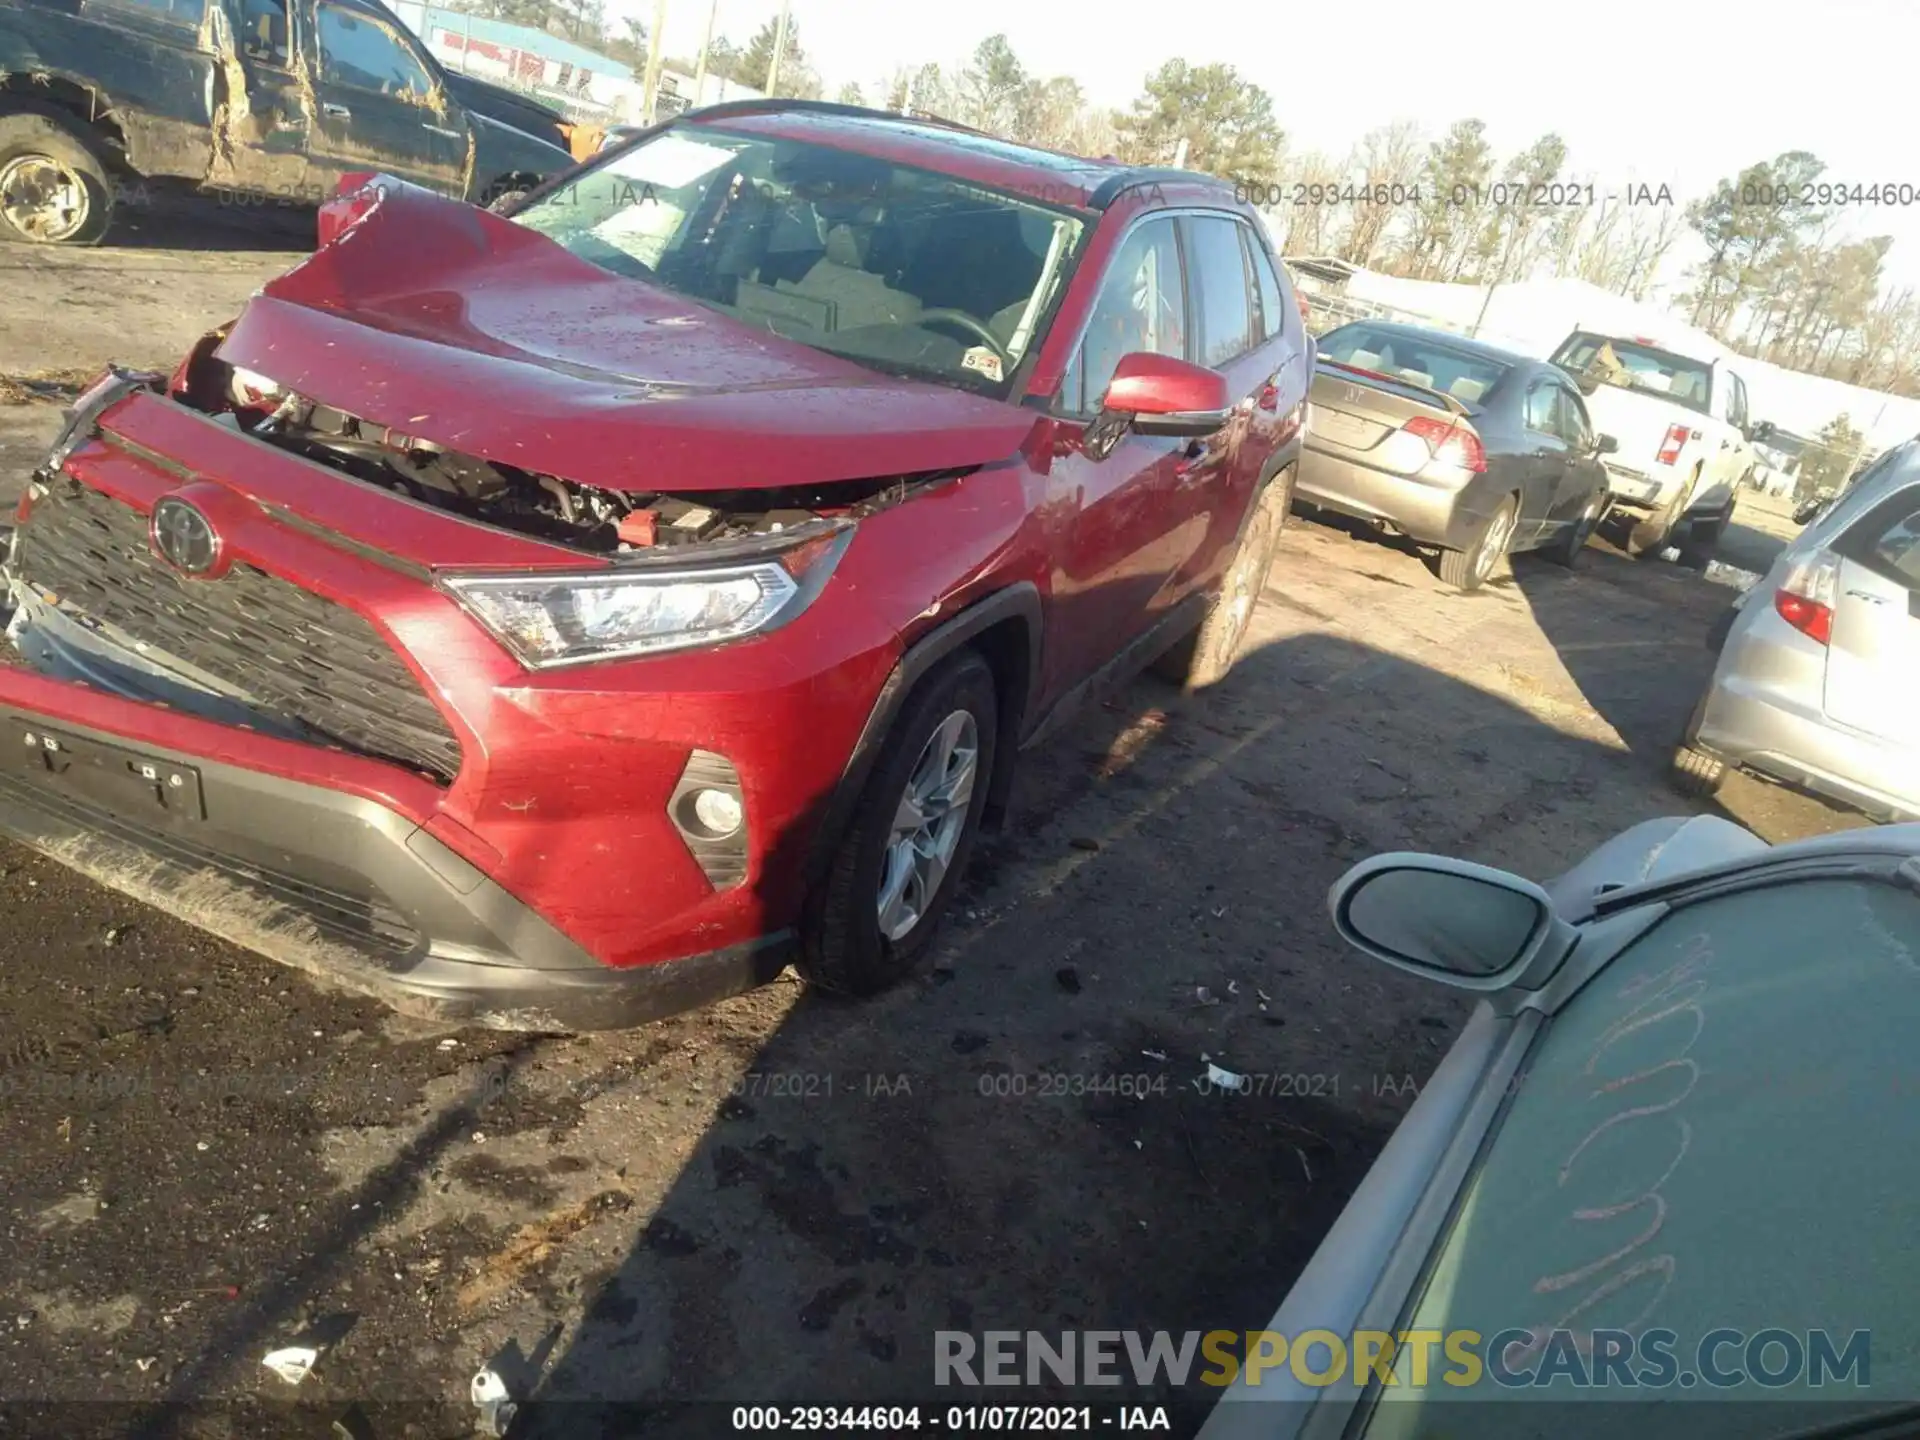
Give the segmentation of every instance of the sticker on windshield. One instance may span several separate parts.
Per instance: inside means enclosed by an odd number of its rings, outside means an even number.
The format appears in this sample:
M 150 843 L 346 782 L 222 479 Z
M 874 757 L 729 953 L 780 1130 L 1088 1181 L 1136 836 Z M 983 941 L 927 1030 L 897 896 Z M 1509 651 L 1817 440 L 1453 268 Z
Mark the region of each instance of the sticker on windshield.
M 692 140 L 673 134 L 666 134 L 610 161 L 605 172 L 648 185 L 669 189 L 677 189 L 714 172 L 735 158 L 734 149 Z
M 1003 379 L 1002 366 L 999 356 L 991 349 L 983 345 L 978 345 L 968 349 L 963 355 L 961 363 L 963 368 L 981 373 L 998 384 Z

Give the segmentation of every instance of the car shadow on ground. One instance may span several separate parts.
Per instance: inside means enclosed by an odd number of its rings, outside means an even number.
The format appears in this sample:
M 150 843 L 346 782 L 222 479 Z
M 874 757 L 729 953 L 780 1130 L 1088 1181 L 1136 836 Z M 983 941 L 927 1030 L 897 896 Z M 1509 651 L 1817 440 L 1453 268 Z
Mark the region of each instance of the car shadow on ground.
M 729 1095 L 630 1252 L 567 1303 L 575 1321 L 515 1434 L 714 1433 L 728 1424 L 720 1405 L 810 1402 L 947 1404 L 997 1400 L 1168 1403 L 1182 1428 L 1198 1421 L 1218 1392 L 1191 1376 L 1187 1384 L 978 1391 L 935 1384 L 937 1332 L 1248 1329 L 1266 1321 L 1382 1145 L 1393 1119 L 1380 1085 L 1429 1072 L 1460 1001 L 1340 951 L 1325 918 L 1326 889 L 1355 860 L 1392 847 L 1485 851 L 1511 796 L 1497 789 L 1477 800 L 1436 769 L 1494 744 L 1507 756 L 1534 745 L 1577 767 L 1596 749 L 1490 694 L 1420 664 L 1330 635 L 1280 638 L 1249 653 L 1226 683 L 1191 701 L 1142 679 L 1056 741 L 1089 762 L 1054 766 L 1019 797 L 1010 833 L 982 853 L 931 967 L 892 994 L 858 1005 L 803 992 Z M 1419 712 L 1431 754 L 1400 756 L 1366 737 L 1383 706 Z M 1005 895 L 994 872 L 1009 850 L 1060 856 L 1024 894 Z M 1354 772 L 1337 794 L 1296 779 L 1306 756 Z M 1259 1092 L 1230 1094 L 1204 1080 L 1213 1061 L 1257 1081 Z M 1320 1030 L 1316 1005 L 1396 1017 Z M 1062 837 L 1056 818 L 1101 816 L 1099 833 Z M 1171 911 L 1187 944 L 1153 943 Z M 1431 996 L 1432 1014 L 1409 1013 L 1409 986 Z M 1572 862 L 1598 835 L 1539 861 Z
M 283 203 L 267 198 L 180 193 L 136 183 L 120 192 L 111 225 L 99 249 L 191 251 L 235 253 L 285 251 L 291 248 L 311 248 L 316 238 L 317 212 L 312 208 Z

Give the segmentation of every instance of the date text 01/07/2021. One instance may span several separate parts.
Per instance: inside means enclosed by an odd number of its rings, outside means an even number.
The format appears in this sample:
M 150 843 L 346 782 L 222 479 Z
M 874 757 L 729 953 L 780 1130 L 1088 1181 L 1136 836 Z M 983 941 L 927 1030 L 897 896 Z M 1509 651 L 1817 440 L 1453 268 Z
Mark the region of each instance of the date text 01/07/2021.
M 811 1436 L 929 1434 L 1083 1434 L 1129 1432 L 1170 1434 L 1173 1427 L 1165 1407 L 1133 1405 L 967 1405 L 937 1406 L 733 1406 L 730 1427 L 734 1433 Z

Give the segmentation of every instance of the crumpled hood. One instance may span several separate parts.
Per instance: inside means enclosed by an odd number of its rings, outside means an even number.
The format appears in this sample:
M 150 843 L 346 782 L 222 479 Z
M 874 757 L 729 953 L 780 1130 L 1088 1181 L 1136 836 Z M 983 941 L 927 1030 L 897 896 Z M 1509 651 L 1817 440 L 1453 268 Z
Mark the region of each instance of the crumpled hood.
M 953 389 L 888 376 L 744 325 L 662 290 L 604 272 L 536 233 L 488 212 L 385 179 L 373 209 L 332 243 L 263 288 L 238 319 L 218 355 L 314 400 L 463 453 L 587 484 L 639 492 L 798 486 L 976 466 L 1016 453 L 1041 419 L 1019 407 Z

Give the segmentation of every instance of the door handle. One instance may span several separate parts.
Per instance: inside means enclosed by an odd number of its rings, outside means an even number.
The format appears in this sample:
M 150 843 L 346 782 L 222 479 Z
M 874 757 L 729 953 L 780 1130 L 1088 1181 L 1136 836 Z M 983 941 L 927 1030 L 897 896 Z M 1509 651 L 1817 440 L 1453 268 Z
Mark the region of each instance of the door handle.
M 322 106 L 323 114 L 331 118 L 344 119 L 351 119 L 351 110 L 346 106 L 331 102 L 323 102 Z
M 1208 452 L 1208 448 L 1201 440 L 1195 439 L 1188 443 L 1173 466 L 1174 473 L 1177 479 L 1184 480 L 1188 478 Z

